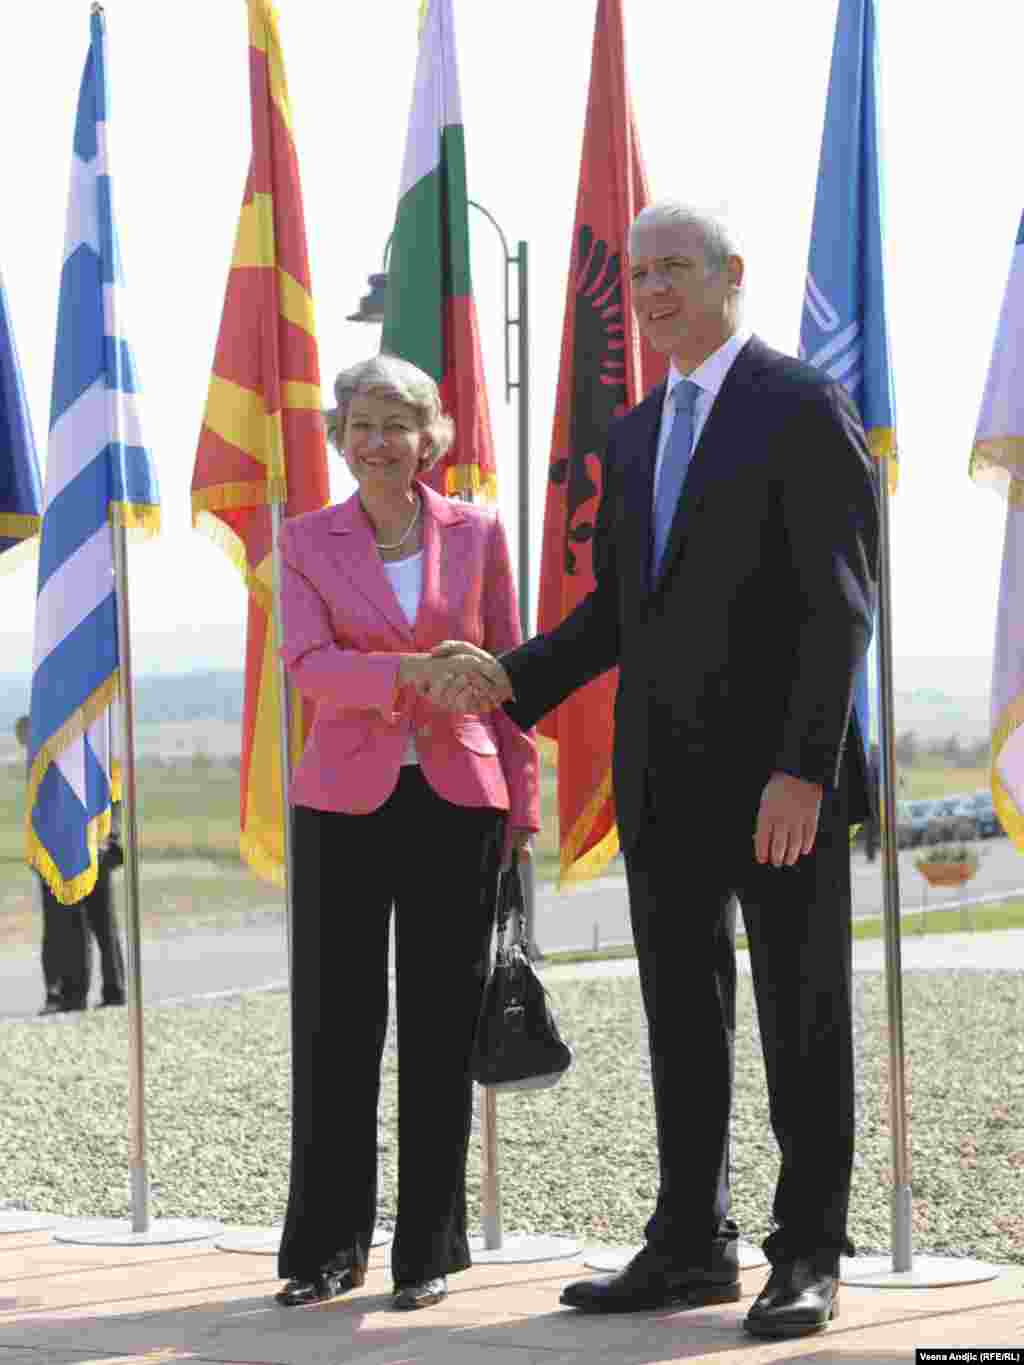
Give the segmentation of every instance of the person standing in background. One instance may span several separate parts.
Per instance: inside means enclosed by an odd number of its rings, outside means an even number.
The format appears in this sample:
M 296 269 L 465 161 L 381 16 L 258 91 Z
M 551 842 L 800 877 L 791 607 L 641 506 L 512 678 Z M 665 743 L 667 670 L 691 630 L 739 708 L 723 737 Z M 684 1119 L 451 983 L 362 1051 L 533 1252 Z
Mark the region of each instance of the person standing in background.
M 60 903 L 43 877 L 36 873 L 41 896 L 43 924 L 41 955 L 46 997 L 40 1015 L 86 1009 L 91 978 L 91 951 L 90 936 L 95 937 L 100 954 L 102 977 L 101 1005 L 124 1005 L 126 1001 L 124 956 L 112 896 L 111 871 L 123 862 L 120 841 L 120 805 L 115 803 L 112 813 L 112 828 L 109 838 L 100 849 L 96 885 L 86 898 L 77 905 L 67 906 Z M 25 714 L 16 721 L 15 732 L 18 742 L 27 752 L 29 717 Z
M 68 949 L 72 937 L 79 928 L 68 921 L 75 915 L 75 909 L 61 906 L 43 877 L 34 872 L 40 900 L 42 919 L 41 964 L 45 990 L 45 1002 L 39 1013 L 43 1015 L 61 1012 L 78 1006 L 66 1004 L 63 987 L 66 966 L 70 955 Z M 29 716 L 22 714 L 15 723 L 15 735 L 19 744 L 26 752 L 26 777 L 29 728 Z

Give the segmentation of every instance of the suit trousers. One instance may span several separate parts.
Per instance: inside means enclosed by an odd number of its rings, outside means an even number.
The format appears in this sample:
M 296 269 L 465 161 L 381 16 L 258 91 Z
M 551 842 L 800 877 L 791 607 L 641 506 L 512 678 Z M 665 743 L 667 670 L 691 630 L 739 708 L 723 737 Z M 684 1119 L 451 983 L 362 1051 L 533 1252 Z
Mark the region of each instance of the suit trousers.
M 67 962 L 69 958 L 68 943 L 69 932 L 76 932 L 81 926 L 81 918 L 79 914 L 74 927 L 69 925 L 69 916 L 77 913 L 74 909 L 64 906 L 57 900 L 45 879 L 37 873 L 42 913 L 41 965 L 47 997 L 59 999 L 63 996 Z
M 845 788 L 824 794 L 814 849 L 790 868 L 758 864 L 754 855 L 754 833 L 763 779 L 744 788 L 719 777 L 660 785 L 653 774 L 649 783 L 649 825 L 626 855 L 632 922 L 649 1033 L 661 1182 L 655 1211 L 645 1230 L 648 1242 L 681 1263 L 699 1267 L 739 1233 L 729 1216 L 729 1131 L 734 1092 L 736 966 L 734 944 L 736 898 L 741 904 L 747 933 L 772 1125 L 782 1157 L 772 1213 L 776 1226 L 763 1248 L 772 1263 L 808 1256 L 828 1266 L 851 1249 L 846 1234 L 855 1122 L 852 1027 L 850 863 Z
M 124 1001 L 126 992 L 125 961 L 112 891 L 111 871 L 105 857 L 101 852 L 98 867 L 97 880 L 92 891 L 77 906 L 57 908 L 65 918 L 60 930 L 61 954 L 61 998 L 65 1004 L 75 1007 L 84 1007 L 88 998 L 92 977 L 92 960 L 91 937 L 95 938 L 99 952 L 102 982 L 102 998 L 105 1003 Z
M 280 1276 L 307 1279 L 331 1258 L 354 1249 L 366 1256 L 376 1219 L 378 1098 L 389 1006 L 388 957 L 390 915 L 395 913 L 398 1068 L 398 1202 L 391 1261 L 395 1285 L 410 1285 L 471 1265 L 466 1226 L 465 1170 L 472 1113 L 471 1052 L 489 963 L 505 814 L 493 809 L 455 806 L 435 794 L 416 765 L 404 766 L 392 796 L 378 809 L 363 816 L 294 807 L 294 908 L 292 964 L 293 1106 L 290 1192 L 279 1258 Z

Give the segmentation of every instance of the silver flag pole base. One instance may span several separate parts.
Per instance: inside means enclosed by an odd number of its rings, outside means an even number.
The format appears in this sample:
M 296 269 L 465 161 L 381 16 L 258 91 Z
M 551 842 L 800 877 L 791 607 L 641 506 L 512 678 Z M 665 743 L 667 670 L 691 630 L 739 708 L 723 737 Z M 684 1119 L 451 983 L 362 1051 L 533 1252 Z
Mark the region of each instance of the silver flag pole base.
M 585 1249 L 583 1256 L 583 1262 L 588 1268 L 605 1272 L 616 1272 L 624 1268 L 629 1261 L 636 1255 L 641 1247 L 609 1246 L 593 1246 Z M 738 1260 L 740 1270 L 755 1268 L 767 1264 L 767 1259 L 759 1248 L 749 1243 L 740 1241 L 738 1245 Z
M 581 1249 L 578 1242 L 570 1238 L 544 1234 L 513 1233 L 502 1233 L 500 1246 L 487 1248 L 485 1236 L 472 1236 L 469 1240 L 473 1264 L 508 1264 L 577 1259 Z
M 67 1222 L 66 1218 L 60 1215 L 26 1211 L 0 1209 L 0 1235 L 33 1232 L 48 1231 Z
M 215 1244 L 218 1250 L 226 1252 L 271 1255 L 277 1255 L 280 1247 L 282 1230 L 280 1226 L 268 1228 L 251 1226 L 236 1226 L 227 1228 L 217 1239 Z M 370 1246 L 379 1246 L 389 1244 L 392 1239 L 392 1231 L 378 1226 L 374 1230 Z
M 220 1222 L 188 1219 L 152 1219 L 145 1231 L 134 1231 L 130 1219 L 92 1219 L 68 1219 L 52 1234 L 55 1241 L 68 1244 L 102 1246 L 145 1246 L 166 1245 L 211 1240 L 224 1230 Z
M 985 1282 L 997 1278 L 1005 1268 L 967 1258 L 914 1254 L 909 1270 L 896 1270 L 891 1256 L 883 1255 L 840 1258 L 840 1282 L 851 1287 L 894 1289 L 939 1288 Z

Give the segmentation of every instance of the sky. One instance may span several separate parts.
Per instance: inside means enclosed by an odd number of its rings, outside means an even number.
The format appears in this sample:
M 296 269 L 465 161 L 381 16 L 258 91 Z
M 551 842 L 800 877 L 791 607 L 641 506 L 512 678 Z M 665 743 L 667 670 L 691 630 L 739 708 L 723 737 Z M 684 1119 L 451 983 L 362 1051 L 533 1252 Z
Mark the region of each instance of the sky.
M 889 319 L 901 461 L 900 489 L 892 505 L 892 614 L 897 681 L 959 692 L 986 683 L 992 650 L 1005 504 L 967 479 L 967 464 L 1024 193 L 1019 87 L 1024 11 L 1001 0 L 977 0 L 968 8 L 879 0 Z M 246 11 L 243 0 L 107 0 L 112 171 L 127 290 L 126 328 L 143 382 L 143 425 L 161 480 L 163 533 L 129 551 L 135 670 L 143 672 L 242 667 L 245 609 L 243 585 L 223 554 L 191 526 L 189 488 L 250 149 Z M 772 346 L 796 351 L 837 0 L 736 0 L 727 8 L 684 1 L 624 0 L 629 77 L 652 197 L 678 198 L 726 214 L 747 259 L 745 321 Z M 497 218 L 510 242 L 529 242 L 531 333 L 531 564 L 533 605 L 596 0 L 454 0 L 470 194 Z M 380 329 L 346 321 L 380 263 L 395 211 L 415 65 L 417 0 L 375 0 L 373 5 L 277 0 L 300 165 L 324 390 L 337 371 L 377 351 Z M 74 113 L 89 34 L 89 0 L 47 0 L 46 5 L 12 5 L 4 15 L 5 78 L 0 85 L 0 125 L 5 131 L 4 208 L 0 215 L 0 256 L 42 462 L 45 452 Z M 472 213 L 472 266 L 497 446 L 500 504 L 515 549 L 518 504 L 515 405 L 503 401 L 503 255 L 492 225 Z M 29 563 L 0 580 L 0 673 L 30 670 L 36 567 Z M 332 453 L 332 498 L 340 500 L 353 488 L 338 456 Z

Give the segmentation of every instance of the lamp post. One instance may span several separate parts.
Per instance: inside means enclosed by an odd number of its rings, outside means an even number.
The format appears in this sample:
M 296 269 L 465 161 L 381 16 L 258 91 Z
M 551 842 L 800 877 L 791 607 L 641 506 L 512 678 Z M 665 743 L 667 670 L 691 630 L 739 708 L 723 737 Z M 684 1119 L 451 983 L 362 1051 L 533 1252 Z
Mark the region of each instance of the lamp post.
M 529 381 L 528 246 L 520 239 L 515 255 L 510 251 L 508 239 L 500 225 L 490 212 L 476 201 L 469 200 L 469 205 L 485 216 L 499 234 L 504 258 L 504 358 L 505 400 L 510 403 L 513 391 L 517 392 L 519 513 L 518 520 L 518 583 L 520 615 L 524 639 L 530 635 L 529 584 Z M 384 252 L 382 270 L 368 276 L 369 293 L 361 297 L 358 309 L 347 317 L 348 321 L 381 325 L 384 321 L 388 276 L 387 269 L 392 240 L 389 235 Z M 516 377 L 512 377 L 512 329 L 517 330 Z M 512 316 L 510 310 L 512 295 L 511 273 L 515 269 L 516 315 Z

